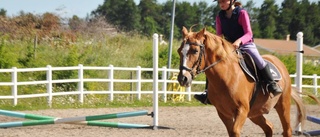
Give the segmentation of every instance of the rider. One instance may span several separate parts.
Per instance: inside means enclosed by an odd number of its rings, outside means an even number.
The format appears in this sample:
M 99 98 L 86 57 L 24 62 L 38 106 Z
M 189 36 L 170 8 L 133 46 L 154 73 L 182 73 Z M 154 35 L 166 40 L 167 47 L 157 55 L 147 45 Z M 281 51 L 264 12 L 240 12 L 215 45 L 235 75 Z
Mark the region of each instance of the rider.
M 227 40 L 232 43 L 235 48 L 239 48 L 241 45 L 241 49 L 245 51 L 253 57 L 255 63 L 267 84 L 267 89 L 275 95 L 282 92 L 282 91 L 274 80 L 270 71 L 268 64 L 264 61 L 256 47 L 256 46 L 253 42 L 253 34 L 251 28 L 249 17 L 247 11 L 241 8 L 241 3 L 234 0 L 213 0 L 218 2 L 221 10 L 220 10 L 219 14 L 216 18 L 216 31 L 217 35 L 223 37 Z M 194 97 L 198 100 L 204 104 L 211 104 L 207 98 L 207 92 L 208 80 L 206 79 L 206 88 L 203 94 L 196 94 Z

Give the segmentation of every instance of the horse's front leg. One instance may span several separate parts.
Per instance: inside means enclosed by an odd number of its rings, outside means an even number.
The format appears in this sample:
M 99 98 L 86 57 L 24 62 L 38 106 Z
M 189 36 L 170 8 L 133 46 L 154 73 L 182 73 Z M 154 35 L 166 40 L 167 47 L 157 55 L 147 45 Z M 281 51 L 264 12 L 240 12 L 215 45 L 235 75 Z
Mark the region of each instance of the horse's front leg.
M 249 108 L 244 106 L 240 106 L 242 107 L 238 107 L 238 109 L 236 111 L 234 121 L 233 131 L 234 135 L 232 136 L 236 137 L 240 137 L 240 133 L 245 122 L 249 112 Z
M 218 111 L 218 114 L 221 120 L 222 120 L 226 127 L 229 135 L 231 137 L 240 137 L 240 133 L 243 126 L 246 120 L 248 112 L 248 109 L 245 109 L 245 107 L 241 107 L 239 108 L 238 108 L 236 113 L 234 119 L 229 117 L 227 117 Z
M 228 133 L 230 137 L 233 136 L 234 132 L 233 134 L 233 124 L 234 126 L 233 119 L 231 118 L 229 118 L 224 115 L 218 111 L 218 114 L 220 118 L 226 127 Z

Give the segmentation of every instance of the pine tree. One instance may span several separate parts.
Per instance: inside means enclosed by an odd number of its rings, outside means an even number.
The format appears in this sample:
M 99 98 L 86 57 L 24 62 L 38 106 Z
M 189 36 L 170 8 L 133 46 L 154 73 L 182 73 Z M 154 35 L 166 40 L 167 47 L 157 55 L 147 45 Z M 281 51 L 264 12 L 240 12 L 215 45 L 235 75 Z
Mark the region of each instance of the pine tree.
M 274 38 L 274 33 L 276 30 L 276 22 L 278 7 L 275 3 L 275 0 L 264 0 L 264 1 L 261 7 L 259 16 L 258 17 L 259 26 L 261 31 L 261 37 L 264 38 Z
M 250 17 L 251 24 L 251 28 L 253 32 L 254 37 L 259 37 L 257 38 L 261 37 L 260 31 L 259 27 L 258 18 L 259 9 L 254 7 L 255 3 L 254 4 L 253 0 L 249 0 L 243 7 L 248 13 Z
M 279 16 L 276 25 L 277 23 L 277 29 L 275 33 L 275 38 L 278 39 L 285 39 L 287 35 L 293 36 L 294 35 L 290 35 L 289 30 L 289 25 L 292 20 L 292 19 L 294 15 L 293 11 L 294 11 L 297 6 L 297 0 L 284 0 L 281 5 Z

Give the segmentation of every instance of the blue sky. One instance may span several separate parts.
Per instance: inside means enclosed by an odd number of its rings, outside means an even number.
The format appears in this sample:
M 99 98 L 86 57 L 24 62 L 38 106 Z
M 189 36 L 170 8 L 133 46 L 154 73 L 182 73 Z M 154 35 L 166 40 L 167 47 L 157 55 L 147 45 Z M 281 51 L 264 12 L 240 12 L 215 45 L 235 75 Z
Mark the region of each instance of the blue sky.
M 55 13 L 61 16 L 62 17 L 72 17 L 72 15 L 76 15 L 82 18 L 86 17 L 87 14 L 89 14 L 100 5 L 103 4 L 104 0 L 0 0 L 0 9 L 3 8 L 8 11 L 7 12 L 8 17 L 9 16 L 13 16 L 18 15 L 20 11 L 28 12 L 35 14 L 41 14 L 46 12 L 50 12 Z M 179 2 L 182 1 L 187 1 L 192 3 L 200 0 L 175 0 Z M 259 0 L 256 2 L 256 6 L 260 6 L 261 5 L 263 0 Z M 212 0 L 201 0 L 210 4 L 213 4 Z M 167 0 L 157 0 L 158 3 L 163 3 Z M 239 0 L 244 4 L 249 0 Z M 276 0 L 278 5 L 279 4 L 284 0 Z M 140 0 L 136 0 L 134 1 L 138 4 Z M 316 0 L 309 0 L 312 1 L 318 1 Z

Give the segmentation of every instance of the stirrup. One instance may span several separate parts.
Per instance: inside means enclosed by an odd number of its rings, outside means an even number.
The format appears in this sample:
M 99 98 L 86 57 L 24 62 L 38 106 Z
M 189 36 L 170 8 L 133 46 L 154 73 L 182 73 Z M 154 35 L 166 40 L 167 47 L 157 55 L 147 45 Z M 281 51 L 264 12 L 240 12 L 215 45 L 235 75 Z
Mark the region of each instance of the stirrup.
M 282 89 L 281 88 L 276 82 L 271 82 L 267 84 L 266 87 L 267 91 L 271 92 L 275 95 L 281 93 L 282 93 Z

